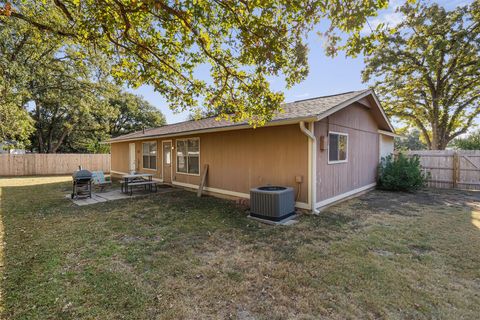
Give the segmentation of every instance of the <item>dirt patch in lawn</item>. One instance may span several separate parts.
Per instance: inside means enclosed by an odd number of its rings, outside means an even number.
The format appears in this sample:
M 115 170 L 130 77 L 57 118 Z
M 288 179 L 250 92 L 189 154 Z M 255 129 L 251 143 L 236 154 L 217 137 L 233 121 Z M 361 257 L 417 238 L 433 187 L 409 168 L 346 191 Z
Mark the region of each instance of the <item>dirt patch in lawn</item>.
M 3 317 L 11 319 L 319 319 L 390 318 L 441 319 L 476 318 L 480 311 L 480 228 L 475 223 L 480 203 L 479 193 L 444 190 L 424 190 L 416 194 L 375 191 L 329 208 L 317 216 L 302 216 L 297 224 L 287 227 L 264 225 L 246 218 L 245 208 L 228 201 L 206 197 L 199 199 L 192 193 L 181 191 L 82 207 L 72 207 L 62 194 L 70 182 L 45 178 L 0 180 L 1 213 L 4 229 L 3 264 L 1 285 Z
M 424 189 L 414 193 L 382 191 L 378 190 L 366 194 L 359 198 L 363 204 L 372 209 L 380 210 L 386 213 L 405 215 L 416 215 L 421 211 L 423 207 L 429 207 L 436 206 L 440 207 L 445 206 L 449 207 L 453 206 L 464 207 L 469 207 L 468 202 L 472 200 L 479 201 L 480 193 L 475 191 L 452 190 L 448 189 L 441 190 L 429 189 Z

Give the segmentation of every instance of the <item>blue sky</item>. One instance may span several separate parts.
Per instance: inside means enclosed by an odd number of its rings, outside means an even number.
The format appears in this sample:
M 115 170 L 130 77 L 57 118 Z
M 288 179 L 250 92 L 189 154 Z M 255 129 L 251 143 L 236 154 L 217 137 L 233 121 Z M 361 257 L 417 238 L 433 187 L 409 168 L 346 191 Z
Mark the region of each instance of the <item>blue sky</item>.
M 307 79 L 288 90 L 285 89 L 284 84 L 280 79 L 274 79 L 271 83 L 272 89 L 284 92 L 286 102 L 349 91 L 360 90 L 368 86 L 361 81 L 361 72 L 364 66 L 362 56 L 355 58 L 346 58 L 342 52 L 335 58 L 326 57 L 324 53 L 321 38 L 313 31 L 309 37 L 309 58 L 310 72 Z M 174 113 L 169 107 L 165 99 L 150 86 L 143 86 L 135 90 L 128 90 L 142 96 L 152 104 L 164 113 L 169 124 L 187 120 L 188 112 Z M 379 13 L 378 17 L 370 18 L 369 23 L 374 27 L 381 22 L 388 23 L 395 23 L 401 20 L 401 16 L 395 13 L 395 8 L 403 3 L 405 0 L 391 0 L 389 8 Z M 472 2 L 474 0 L 440 0 L 432 2 L 438 3 L 449 9 Z M 206 79 L 209 77 L 205 75 Z

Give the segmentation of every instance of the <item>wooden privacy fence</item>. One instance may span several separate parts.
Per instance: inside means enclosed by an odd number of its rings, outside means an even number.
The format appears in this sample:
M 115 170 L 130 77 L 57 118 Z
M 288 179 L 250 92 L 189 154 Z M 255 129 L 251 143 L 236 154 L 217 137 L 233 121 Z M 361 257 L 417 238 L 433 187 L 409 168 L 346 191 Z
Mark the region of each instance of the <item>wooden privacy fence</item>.
M 420 162 L 423 169 L 430 174 L 428 185 L 435 188 L 454 188 L 463 189 L 480 190 L 480 150 L 429 150 L 427 151 L 411 151 L 404 153 L 407 155 L 418 155 L 420 158 Z
M 5 154 L 0 154 L 0 176 L 15 176 L 38 175 L 54 175 L 71 174 L 78 169 L 79 164 L 86 169 L 93 171 L 101 170 L 105 172 L 110 172 L 110 154 L 23 154 L 19 155 Z

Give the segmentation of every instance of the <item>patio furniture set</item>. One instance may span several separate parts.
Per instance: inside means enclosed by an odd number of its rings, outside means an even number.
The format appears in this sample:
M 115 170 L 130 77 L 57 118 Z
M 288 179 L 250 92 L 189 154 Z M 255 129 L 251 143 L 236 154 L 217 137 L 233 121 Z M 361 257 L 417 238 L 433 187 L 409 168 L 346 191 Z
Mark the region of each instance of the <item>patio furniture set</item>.
M 92 188 L 94 187 L 104 192 L 106 188 L 111 186 L 112 182 L 111 179 L 107 179 L 102 171 L 95 171 L 91 172 L 80 167 L 78 168 L 80 169 L 72 174 L 73 186 L 71 196 L 72 199 L 83 198 L 92 198 Z M 157 182 L 153 180 L 153 175 L 144 173 L 133 173 L 122 175 L 121 186 L 121 192 L 126 194 L 133 195 L 134 188 L 142 188 L 151 192 L 157 192 Z
M 126 193 L 133 194 L 133 188 L 137 187 L 144 188 L 144 191 L 148 189 L 151 193 L 153 191 L 157 192 L 157 182 L 152 179 L 154 175 L 143 173 L 135 173 L 122 176 L 121 187 L 122 192 Z

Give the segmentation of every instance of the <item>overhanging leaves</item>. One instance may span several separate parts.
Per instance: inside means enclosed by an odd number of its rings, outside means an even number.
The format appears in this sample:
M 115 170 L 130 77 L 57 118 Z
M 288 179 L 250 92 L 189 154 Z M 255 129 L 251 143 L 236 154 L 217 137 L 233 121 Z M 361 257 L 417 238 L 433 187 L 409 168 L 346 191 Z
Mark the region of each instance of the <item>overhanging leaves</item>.
M 108 55 L 112 65 L 111 75 L 134 86 L 149 84 L 168 99 L 173 109 L 182 110 L 196 108 L 201 104 L 209 110 L 215 110 L 223 117 L 238 121 L 248 119 L 253 125 L 262 124 L 270 118 L 283 100 L 283 93 L 271 90 L 268 79 L 279 76 L 285 78 L 287 88 L 302 81 L 308 73 L 306 36 L 323 17 L 332 21 L 328 33 L 331 39 L 335 39 L 335 30 L 350 32 L 358 35 L 367 17 L 375 14 L 378 9 L 387 6 L 388 0 L 353 1 L 279 0 L 245 1 L 215 0 L 180 1 L 157 1 L 117 0 L 101 1 L 55 0 L 40 3 L 36 1 L 13 1 L 9 13 L 2 14 L 9 19 L 20 19 L 28 22 L 43 32 L 60 35 L 93 50 L 99 50 Z M 208 75 L 198 73 L 198 68 L 209 67 Z M 221 110 L 234 110 L 234 113 L 225 113 Z

